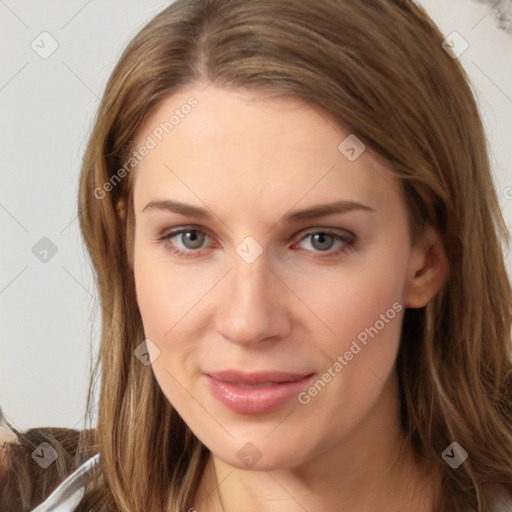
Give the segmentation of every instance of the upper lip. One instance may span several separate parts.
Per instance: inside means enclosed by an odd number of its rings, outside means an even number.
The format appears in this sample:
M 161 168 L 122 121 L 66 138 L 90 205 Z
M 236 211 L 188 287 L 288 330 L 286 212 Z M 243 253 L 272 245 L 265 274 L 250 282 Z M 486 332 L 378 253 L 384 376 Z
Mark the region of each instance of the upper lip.
M 313 373 L 290 373 L 278 371 L 245 372 L 237 370 L 221 370 L 223 371 L 209 372 L 206 374 L 218 381 L 229 383 L 256 384 L 262 384 L 272 382 L 278 383 L 287 382 L 294 382 L 312 374 Z

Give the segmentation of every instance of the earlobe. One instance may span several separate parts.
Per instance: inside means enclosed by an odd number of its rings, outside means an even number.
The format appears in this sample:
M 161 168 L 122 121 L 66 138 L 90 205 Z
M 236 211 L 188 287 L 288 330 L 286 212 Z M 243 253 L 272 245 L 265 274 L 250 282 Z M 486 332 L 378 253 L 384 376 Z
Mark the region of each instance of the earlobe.
M 436 294 L 441 288 L 447 279 L 449 272 L 449 262 L 444 247 L 443 241 L 441 235 L 430 226 L 427 226 L 424 234 L 423 243 L 413 248 L 411 255 L 408 278 L 404 303 L 405 307 L 414 308 L 420 308 L 425 306 Z

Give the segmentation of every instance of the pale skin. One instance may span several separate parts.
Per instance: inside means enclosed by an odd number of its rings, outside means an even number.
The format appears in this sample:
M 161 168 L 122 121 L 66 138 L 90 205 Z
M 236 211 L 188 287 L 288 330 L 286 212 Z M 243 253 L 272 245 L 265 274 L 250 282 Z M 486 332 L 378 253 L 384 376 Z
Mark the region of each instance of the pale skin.
M 154 129 L 193 95 L 199 104 L 137 164 L 133 191 L 135 216 L 134 268 L 137 298 L 146 335 L 161 352 L 152 363 L 153 372 L 165 395 L 197 437 L 212 451 L 192 506 L 200 512 L 340 511 L 361 512 L 432 512 L 431 478 L 414 460 L 406 448 L 404 459 L 396 460 L 403 438 L 398 419 L 398 385 L 394 370 L 404 310 L 424 306 L 438 291 L 448 275 L 448 264 L 440 236 L 428 227 L 422 245 L 412 246 L 407 227 L 407 213 L 399 182 L 367 150 L 351 162 L 337 148 L 349 134 L 317 109 L 291 98 L 262 100 L 253 93 L 197 85 L 167 98 L 140 129 L 137 139 L 140 147 Z M 211 395 L 204 381 L 204 372 L 226 368 L 324 373 L 365 329 L 373 325 L 394 303 L 403 306 L 350 362 L 306 406 L 295 399 L 268 414 L 249 415 L 233 412 Z M 288 213 L 342 200 L 357 202 L 370 207 L 285 223 Z M 168 200 L 178 201 L 208 210 L 212 218 L 197 218 L 160 208 L 145 208 L 150 202 Z M 250 235 L 264 251 L 250 264 L 236 252 L 237 246 Z M 255 445 L 262 458 L 250 469 L 236 455 L 246 442 Z M 172 229 L 193 226 L 196 245 L 180 234 L 162 240 Z M 315 240 L 315 234 L 329 232 L 346 238 L 330 237 Z M 347 247 L 346 236 L 356 237 L 352 247 Z M 172 247 L 185 251 L 185 255 L 170 252 Z

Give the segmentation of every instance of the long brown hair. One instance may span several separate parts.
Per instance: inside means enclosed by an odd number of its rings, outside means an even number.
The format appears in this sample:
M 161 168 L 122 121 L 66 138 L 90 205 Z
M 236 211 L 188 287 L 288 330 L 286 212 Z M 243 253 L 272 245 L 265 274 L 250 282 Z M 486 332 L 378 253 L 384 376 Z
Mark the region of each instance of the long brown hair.
M 509 244 L 509 235 L 500 212 L 490 170 L 485 133 L 467 75 L 458 60 L 442 49 L 443 35 L 421 6 L 410 0 L 177 0 L 152 19 L 128 45 L 108 81 L 83 161 L 79 194 L 79 222 L 95 272 L 102 314 L 101 348 L 90 386 L 89 411 L 94 408 L 93 387 L 101 375 L 97 432 L 104 483 L 88 491 L 78 510 L 147 512 L 188 510 L 209 453 L 169 403 L 158 386 L 150 368 L 134 357 L 134 350 L 145 338 L 135 297 L 132 264 L 133 212 L 129 163 L 137 130 L 164 98 L 197 83 L 261 91 L 274 96 L 298 98 L 328 114 L 364 142 L 366 148 L 399 178 L 404 188 L 413 241 L 418 241 L 426 224 L 441 232 L 451 271 L 444 288 L 423 308 L 406 310 L 396 368 L 399 377 L 402 427 L 413 451 L 433 476 L 436 512 L 489 511 L 488 485 L 501 484 L 512 492 L 512 366 L 510 356 L 511 290 L 504 263 L 502 242 Z M 455 471 L 442 459 L 441 454 L 455 440 L 470 454 L 467 460 Z M 121 198 L 129 205 L 127 216 L 120 215 L 117 206 Z

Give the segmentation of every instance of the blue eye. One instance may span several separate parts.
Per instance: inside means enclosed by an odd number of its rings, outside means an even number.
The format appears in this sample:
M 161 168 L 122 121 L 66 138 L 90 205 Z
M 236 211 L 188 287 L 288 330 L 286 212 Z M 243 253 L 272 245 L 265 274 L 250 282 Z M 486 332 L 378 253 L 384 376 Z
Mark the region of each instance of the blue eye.
M 346 252 L 353 248 L 356 238 L 354 235 L 345 235 L 338 232 L 327 230 L 316 230 L 305 234 L 293 245 L 302 245 L 306 240 L 309 247 L 302 247 L 300 248 L 312 253 L 317 257 L 332 257 Z M 210 246 L 213 245 L 209 236 L 202 230 L 192 227 L 182 227 L 163 234 L 160 238 L 165 244 L 167 250 L 172 254 L 185 257 L 197 257 L 201 255 L 204 249 L 209 246 L 203 246 L 207 240 L 210 240 Z
M 299 242 L 299 244 L 307 240 L 309 241 L 310 248 L 306 248 L 306 250 L 319 253 L 327 253 L 330 255 L 342 253 L 347 251 L 353 247 L 355 241 L 355 237 L 345 235 L 335 232 L 323 230 L 316 231 L 307 233 Z M 334 247 L 335 245 L 335 250 L 330 250 Z
M 191 228 L 182 228 L 169 232 L 160 238 L 165 241 L 168 249 L 171 253 L 186 256 L 194 257 L 200 254 L 200 251 L 196 250 L 201 248 L 207 236 L 203 231 Z M 176 247 L 176 241 L 172 240 L 176 238 L 182 245 L 182 247 Z

